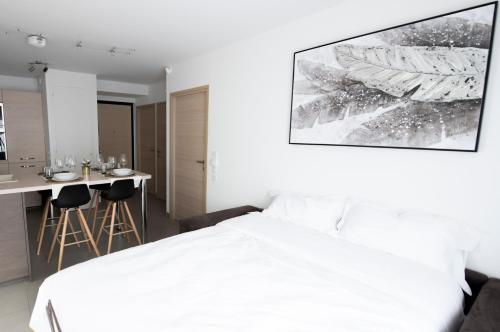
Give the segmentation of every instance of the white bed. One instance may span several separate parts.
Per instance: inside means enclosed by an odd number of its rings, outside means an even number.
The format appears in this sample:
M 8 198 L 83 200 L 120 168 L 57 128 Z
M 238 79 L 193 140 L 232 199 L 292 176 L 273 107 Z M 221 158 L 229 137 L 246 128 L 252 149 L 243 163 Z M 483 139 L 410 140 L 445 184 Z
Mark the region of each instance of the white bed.
M 461 322 L 463 293 L 457 283 L 446 274 L 420 264 L 379 251 L 361 246 L 300 226 L 265 217 L 258 212 L 226 221 L 216 226 L 140 246 L 88 261 L 66 269 L 46 279 L 40 288 L 29 326 L 37 332 L 50 331 L 45 307 L 50 298 L 63 332 L 116 331 L 325 331 L 455 331 Z

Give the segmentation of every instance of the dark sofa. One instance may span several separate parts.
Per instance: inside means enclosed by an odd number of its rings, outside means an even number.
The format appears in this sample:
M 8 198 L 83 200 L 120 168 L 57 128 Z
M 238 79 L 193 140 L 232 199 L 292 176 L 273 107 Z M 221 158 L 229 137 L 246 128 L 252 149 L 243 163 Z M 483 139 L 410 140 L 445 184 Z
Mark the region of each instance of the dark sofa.
M 210 213 L 202 215 L 179 220 L 179 233 L 183 233 L 200 229 L 211 226 L 213 226 L 222 221 L 244 215 L 251 212 L 261 212 L 262 209 L 253 206 L 248 205 L 235 208 L 228 209 Z
M 459 332 L 500 332 L 500 279 L 489 279 L 485 274 L 470 270 L 466 270 L 466 279 L 472 290 L 472 296 L 466 295 L 464 302 L 464 313 L 467 315 Z M 235 208 L 223 210 L 199 216 L 183 219 L 179 221 L 180 233 L 192 231 L 215 225 L 222 221 L 244 215 L 251 212 L 259 212 L 263 209 L 248 205 Z

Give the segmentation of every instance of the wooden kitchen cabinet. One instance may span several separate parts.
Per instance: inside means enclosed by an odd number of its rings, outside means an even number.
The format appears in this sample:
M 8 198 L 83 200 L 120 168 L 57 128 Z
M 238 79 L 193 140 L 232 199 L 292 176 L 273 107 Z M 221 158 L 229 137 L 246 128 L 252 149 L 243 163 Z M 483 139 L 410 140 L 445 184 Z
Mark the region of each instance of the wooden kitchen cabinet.
M 9 163 L 45 161 L 46 157 L 45 136 L 41 94 L 37 92 L 33 92 L 2 90 L 3 97 L 5 124 L 7 143 L 7 157 Z
M 5 195 L 0 195 L 0 205 L 2 208 L 2 213 L 0 213 L 0 283 L 12 280 L 23 278 L 29 276 L 29 267 L 26 238 L 24 208 L 22 202 L 22 194 L 7 194 Z
M 29 175 L 35 175 L 41 172 L 46 163 L 45 129 L 44 122 L 41 93 L 21 91 L 2 90 L 4 119 L 5 123 L 8 168 L 9 172 L 19 178 Z M 36 192 L 24 194 L 26 207 L 32 207 L 41 205 L 40 195 Z
M 45 162 L 41 162 L 18 163 L 10 163 L 9 168 L 9 172 L 14 175 L 18 179 L 27 177 L 28 176 L 34 176 L 43 171 L 43 167 L 45 166 Z
M 9 171 L 8 163 L 0 163 L 0 175 L 10 174 Z

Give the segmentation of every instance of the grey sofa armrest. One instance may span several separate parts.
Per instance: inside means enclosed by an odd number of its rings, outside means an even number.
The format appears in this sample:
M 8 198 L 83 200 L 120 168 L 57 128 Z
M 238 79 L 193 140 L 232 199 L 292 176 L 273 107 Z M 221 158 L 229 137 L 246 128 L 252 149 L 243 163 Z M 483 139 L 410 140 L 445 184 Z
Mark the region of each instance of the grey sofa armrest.
M 250 212 L 260 212 L 263 210 L 254 206 L 246 205 L 248 206 L 243 206 L 219 211 L 197 216 L 179 220 L 179 233 L 183 233 L 200 229 L 207 227 L 213 226 L 222 221 L 244 215 Z
M 472 307 L 469 313 L 466 317 L 462 326 L 459 332 L 487 332 L 500 331 L 500 280 L 492 278 L 483 286 Z

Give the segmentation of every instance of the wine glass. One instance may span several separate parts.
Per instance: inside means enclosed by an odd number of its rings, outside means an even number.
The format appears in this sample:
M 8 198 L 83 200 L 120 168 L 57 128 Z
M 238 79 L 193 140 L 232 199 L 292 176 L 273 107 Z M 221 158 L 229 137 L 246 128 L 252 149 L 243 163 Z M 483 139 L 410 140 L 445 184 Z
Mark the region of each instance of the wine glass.
M 123 153 L 121 154 L 120 154 L 119 158 L 119 162 L 121 166 L 121 167 L 125 168 L 127 164 L 127 158 L 125 154 Z
M 63 160 L 60 158 L 56 158 L 55 161 L 55 165 L 58 170 L 61 171 L 63 167 Z
M 97 164 L 99 165 L 96 165 L 100 168 L 101 166 L 104 162 L 104 158 L 102 154 L 103 153 L 99 153 L 97 159 Z
M 116 158 L 113 156 L 108 156 L 108 161 L 109 167 L 110 169 L 114 169 L 116 164 Z
M 67 168 L 70 170 L 74 170 L 74 169 L 76 166 L 76 158 L 73 156 L 67 156 L 66 163 Z
M 69 169 L 70 163 L 70 157 L 69 155 L 65 155 L 64 158 L 64 167 L 67 169 Z
M 48 179 L 51 179 L 53 175 L 53 171 L 52 167 L 49 166 L 45 166 L 43 169 L 44 176 Z

